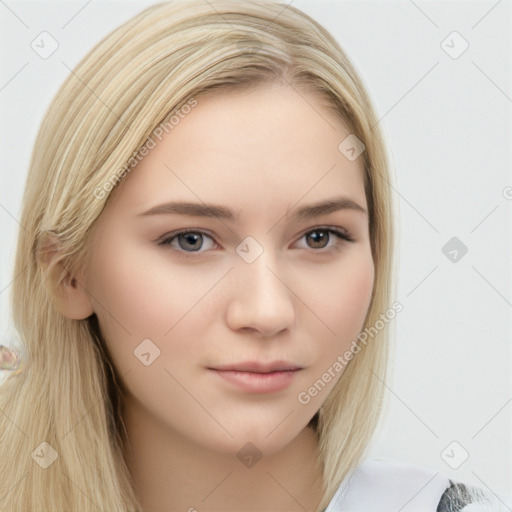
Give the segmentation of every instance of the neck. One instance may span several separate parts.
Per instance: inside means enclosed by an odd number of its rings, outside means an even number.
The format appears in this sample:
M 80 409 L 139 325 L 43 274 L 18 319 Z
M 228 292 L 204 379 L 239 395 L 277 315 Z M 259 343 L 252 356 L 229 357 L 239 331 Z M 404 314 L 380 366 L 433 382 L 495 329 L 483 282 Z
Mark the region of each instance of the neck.
M 168 426 L 162 424 L 148 413 L 142 414 L 132 405 L 126 407 L 124 418 L 129 438 L 125 458 L 132 477 L 136 495 L 145 512 L 154 511 L 209 512 L 214 511 L 260 512 L 264 510 L 295 512 L 317 512 L 322 493 L 322 476 L 318 455 L 318 443 L 316 433 L 307 427 L 289 444 L 271 455 L 263 457 L 256 462 L 248 458 L 240 460 L 232 455 L 215 451 L 206 445 L 198 445 Z

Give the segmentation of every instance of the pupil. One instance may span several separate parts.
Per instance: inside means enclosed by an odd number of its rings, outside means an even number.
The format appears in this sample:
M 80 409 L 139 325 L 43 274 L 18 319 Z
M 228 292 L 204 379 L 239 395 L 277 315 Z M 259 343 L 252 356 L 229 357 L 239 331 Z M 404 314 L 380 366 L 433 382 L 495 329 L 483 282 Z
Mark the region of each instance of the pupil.
M 320 247 L 324 247 L 325 245 L 324 243 L 322 246 L 322 238 L 325 243 L 325 241 L 327 237 L 325 232 L 319 231 L 315 231 L 310 234 L 310 238 L 313 238 L 314 244 L 320 242 Z
M 199 240 L 202 235 L 198 234 L 189 233 L 181 235 L 185 239 L 187 243 L 191 243 L 192 245 Z M 196 245 L 196 246 L 191 248 L 196 250 L 200 248 L 200 246 Z M 180 242 L 180 246 L 183 248 L 188 249 L 192 247 L 183 247 L 181 243 Z

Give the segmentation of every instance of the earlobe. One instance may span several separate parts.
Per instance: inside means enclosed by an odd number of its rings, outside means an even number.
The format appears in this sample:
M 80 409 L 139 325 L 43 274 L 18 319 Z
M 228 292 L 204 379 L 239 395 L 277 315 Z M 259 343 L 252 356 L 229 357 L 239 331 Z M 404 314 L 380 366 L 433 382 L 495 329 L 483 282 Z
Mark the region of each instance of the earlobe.
M 83 275 L 65 269 L 64 260 L 56 261 L 59 255 L 59 242 L 54 234 L 48 234 L 38 246 L 37 255 L 37 260 L 45 276 L 45 285 L 54 302 L 55 305 L 59 312 L 65 316 L 72 319 L 85 319 L 95 313 L 90 300 L 90 296 L 85 287 L 82 283 L 84 283 Z

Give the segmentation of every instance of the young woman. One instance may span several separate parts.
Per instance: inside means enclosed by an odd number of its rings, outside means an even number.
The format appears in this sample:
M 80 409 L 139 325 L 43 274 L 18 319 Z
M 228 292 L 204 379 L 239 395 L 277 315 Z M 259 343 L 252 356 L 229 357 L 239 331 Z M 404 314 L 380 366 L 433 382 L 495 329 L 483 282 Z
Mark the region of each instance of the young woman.
M 147 9 L 108 35 L 78 64 L 58 92 L 43 121 L 35 146 L 25 191 L 12 292 L 14 323 L 24 347 L 20 362 L 5 348 L 1 364 L 16 370 L 1 388 L 1 511 L 110 511 L 438 511 L 509 510 L 501 497 L 451 481 L 434 471 L 395 462 L 365 459 L 365 453 L 379 419 L 388 348 L 389 320 L 401 309 L 393 288 L 393 218 L 386 152 L 369 97 L 346 55 L 326 29 L 297 9 L 277 3 L 191 0 L 162 3 Z M 371 341 L 360 334 L 370 327 L 380 331 Z

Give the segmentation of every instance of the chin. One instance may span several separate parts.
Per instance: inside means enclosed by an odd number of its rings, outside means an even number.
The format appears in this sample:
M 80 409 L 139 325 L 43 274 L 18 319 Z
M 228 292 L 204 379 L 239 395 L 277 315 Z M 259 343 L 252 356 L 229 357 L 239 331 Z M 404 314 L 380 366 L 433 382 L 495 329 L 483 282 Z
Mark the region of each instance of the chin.
M 227 452 L 237 454 L 241 450 L 246 450 L 250 451 L 253 445 L 255 449 L 268 456 L 278 452 L 296 439 L 299 434 L 308 426 L 310 418 L 306 418 L 298 424 L 296 416 L 293 423 L 290 420 L 295 416 L 290 407 L 278 417 L 268 417 L 264 421 L 260 415 L 247 415 L 244 419 L 243 425 L 238 420 L 236 425 L 232 424 L 226 429 L 233 435 L 233 439 L 227 435 L 219 435 L 215 450 L 221 452 Z

